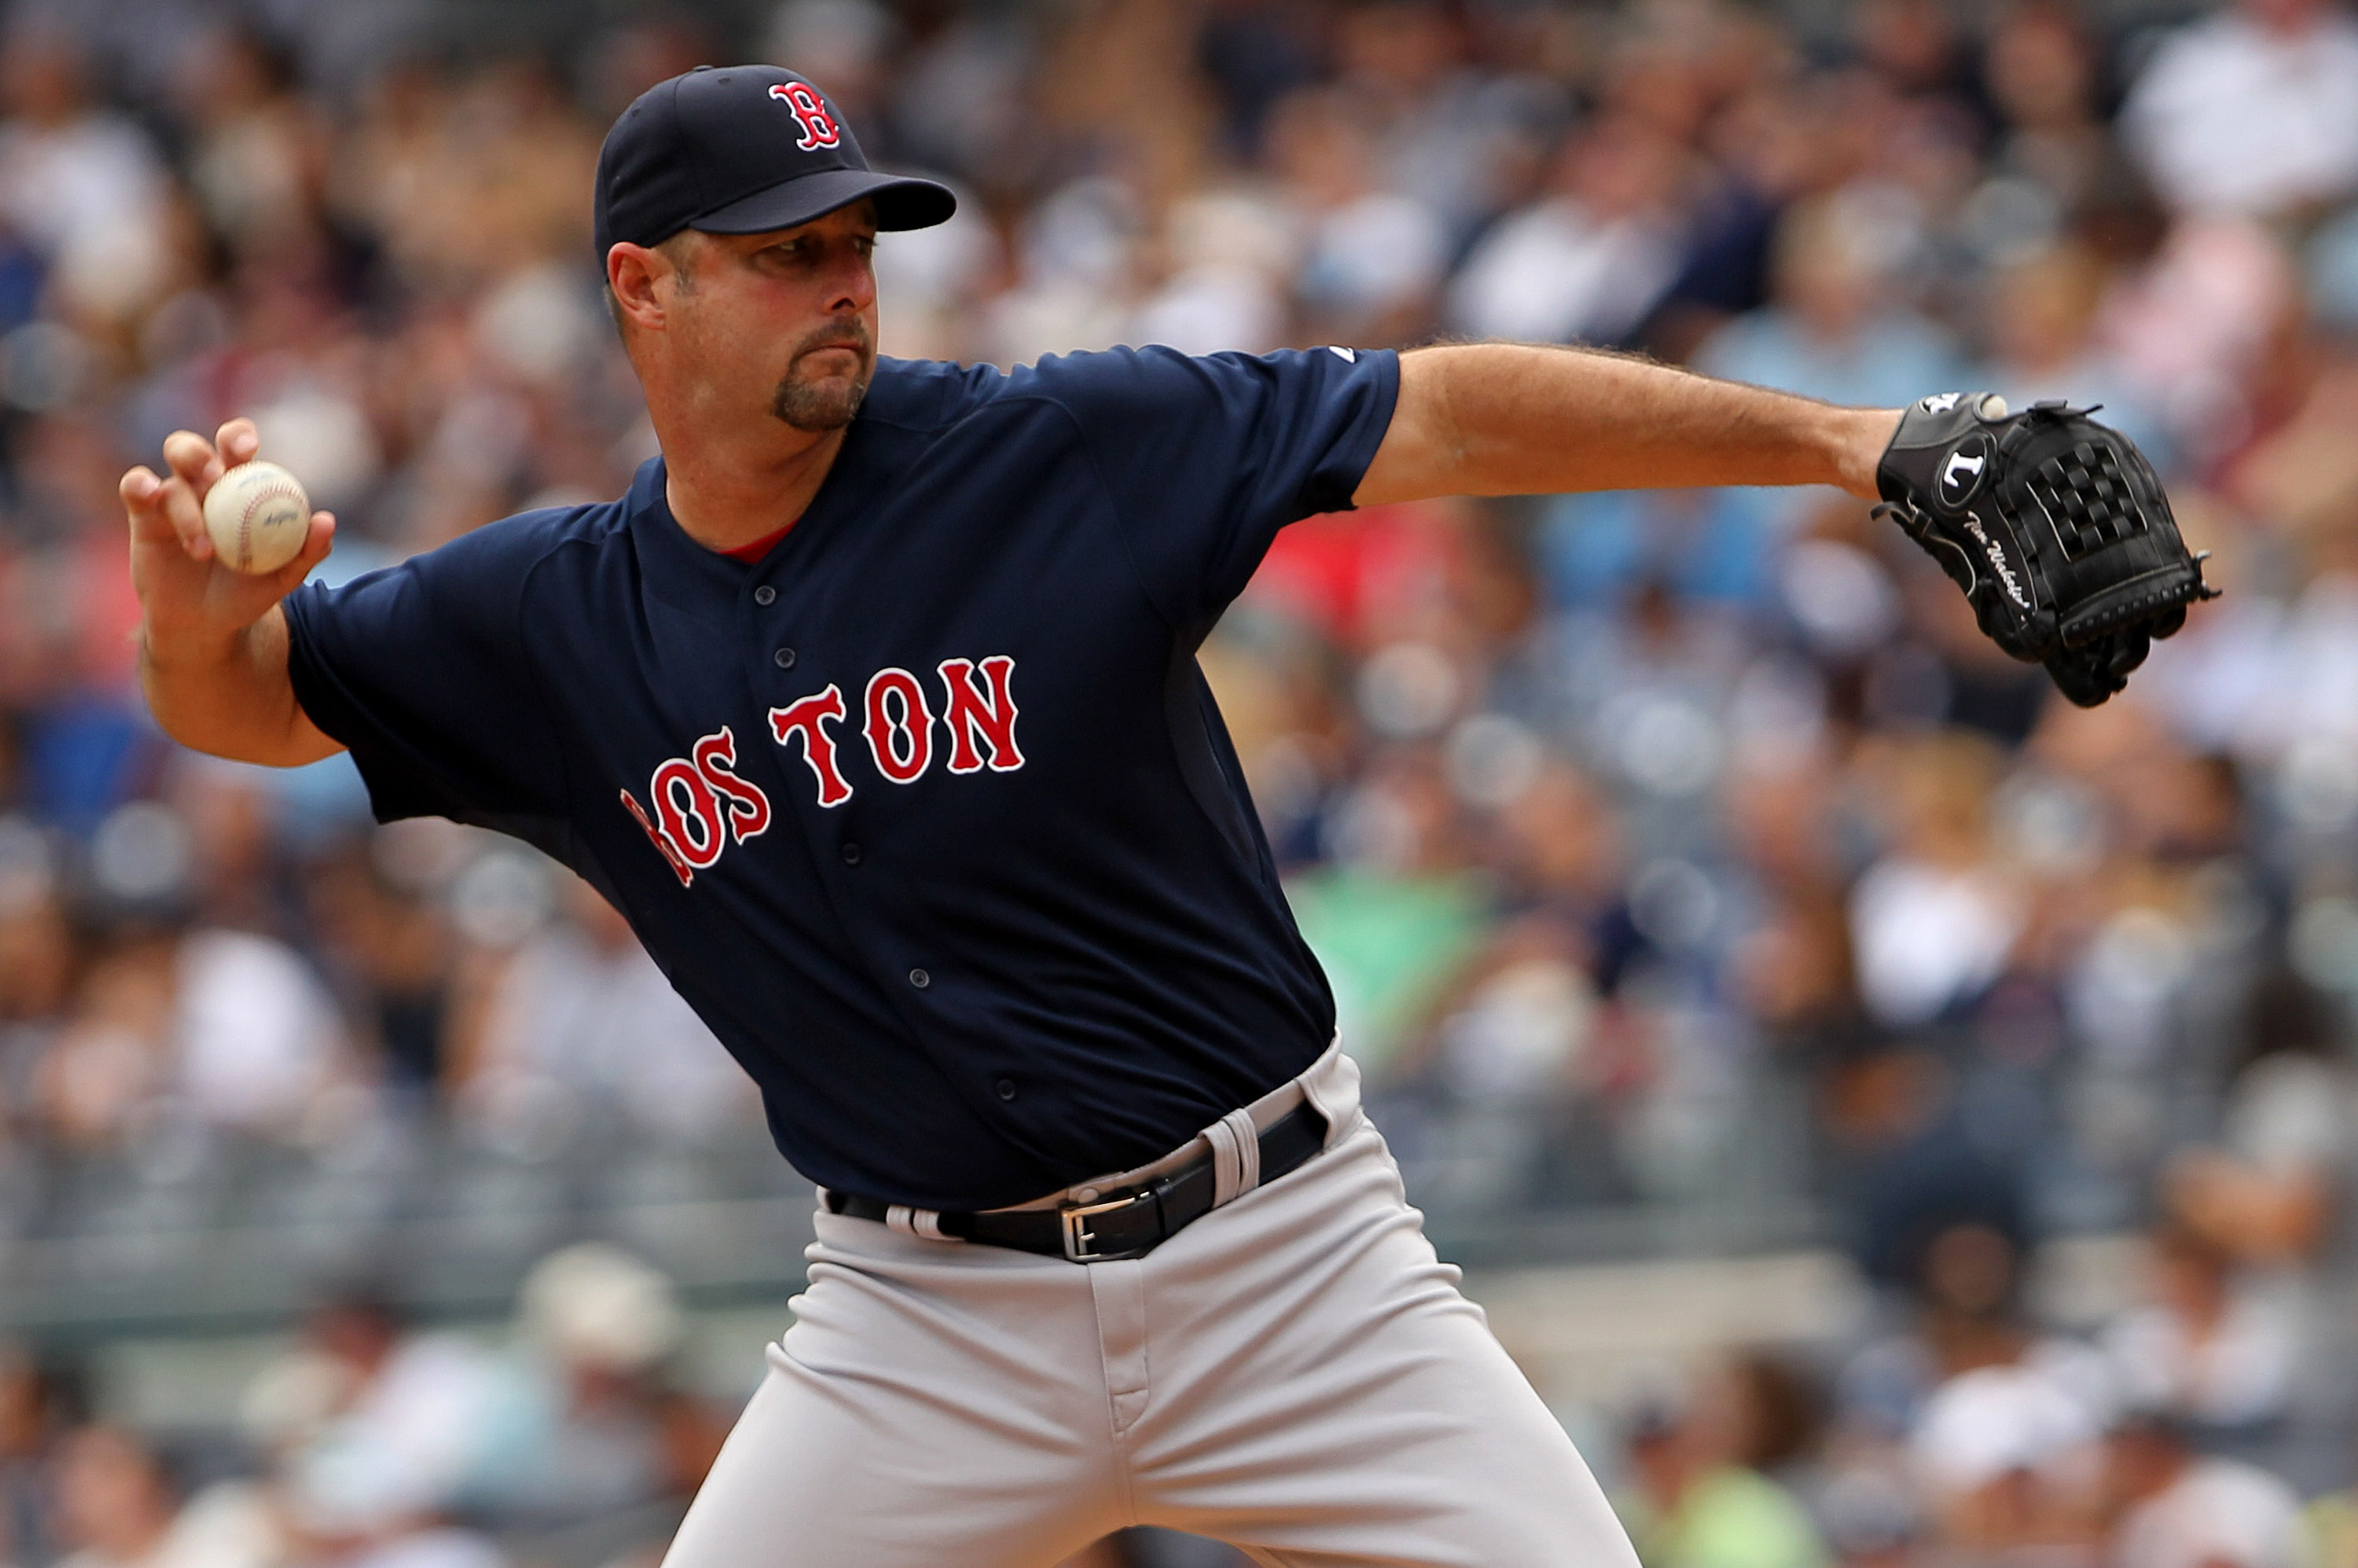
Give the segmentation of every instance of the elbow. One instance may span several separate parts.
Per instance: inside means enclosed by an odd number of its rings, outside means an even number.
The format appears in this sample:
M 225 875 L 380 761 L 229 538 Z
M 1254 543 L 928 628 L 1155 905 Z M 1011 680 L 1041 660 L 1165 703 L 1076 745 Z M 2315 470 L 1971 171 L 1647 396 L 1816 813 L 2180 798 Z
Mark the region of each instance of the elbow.
M 169 740 L 189 750 L 231 761 L 259 762 L 267 760 L 247 754 L 249 748 L 240 746 L 235 736 L 222 732 L 218 725 L 206 722 L 201 717 L 178 705 L 157 701 L 151 696 L 147 706 L 159 729 Z
M 299 732 L 308 728 L 297 718 L 282 724 L 224 722 L 221 715 L 183 699 L 176 700 L 151 688 L 147 692 L 147 707 L 161 731 L 174 742 L 191 751 L 229 761 L 275 767 L 299 766 L 330 753 L 315 750 L 307 753 Z
M 147 711 L 164 735 L 179 745 L 199 751 L 207 751 L 200 727 L 193 721 L 193 718 L 159 680 L 144 647 L 139 663 L 140 686 Z

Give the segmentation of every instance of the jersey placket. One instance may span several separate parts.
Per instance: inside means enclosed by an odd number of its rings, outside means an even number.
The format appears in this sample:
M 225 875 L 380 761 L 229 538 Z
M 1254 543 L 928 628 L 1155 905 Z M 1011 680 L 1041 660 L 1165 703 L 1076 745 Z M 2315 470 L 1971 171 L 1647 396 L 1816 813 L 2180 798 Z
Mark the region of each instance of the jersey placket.
M 929 1055 L 936 1055 L 943 997 L 936 995 L 942 959 L 902 942 L 883 906 L 894 873 L 888 833 L 879 816 L 878 789 L 890 786 L 876 775 L 860 730 L 866 707 L 865 683 L 845 673 L 839 650 L 849 639 L 798 636 L 793 594 L 767 579 L 779 574 L 784 547 L 773 551 L 741 600 L 745 617 L 748 685 L 766 712 L 763 732 L 777 750 L 772 761 L 785 781 L 784 796 L 804 836 L 817 879 L 876 984 Z M 989 1085 L 986 1108 L 1012 1098 L 1003 1076 Z M 975 1078 L 973 1064 L 953 1060 L 944 1065 L 960 1082 Z

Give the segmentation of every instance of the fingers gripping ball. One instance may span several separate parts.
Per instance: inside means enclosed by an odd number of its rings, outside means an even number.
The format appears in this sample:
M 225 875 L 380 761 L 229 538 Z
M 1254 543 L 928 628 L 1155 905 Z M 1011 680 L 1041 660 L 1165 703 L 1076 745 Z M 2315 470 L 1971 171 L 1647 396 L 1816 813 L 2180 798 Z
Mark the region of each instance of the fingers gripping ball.
M 2202 579 L 2201 557 L 2186 550 L 2158 478 L 2127 438 L 2061 403 L 2044 403 L 2014 414 L 1995 395 L 1949 393 L 1921 399 L 1906 409 L 1877 473 L 1883 502 L 1877 514 L 1898 523 L 1963 589 L 1984 633 L 2014 658 L 2044 665 L 2064 696 L 2079 706 L 2095 706 L 2122 689 L 2155 639 L 2167 637 L 2182 626 L 2188 605 L 2216 595 Z
M 236 571 L 259 575 L 276 571 L 299 556 L 308 535 L 311 512 L 309 501 L 300 483 L 283 467 L 259 460 L 227 470 L 209 490 L 202 508 L 206 529 L 220 560 Z

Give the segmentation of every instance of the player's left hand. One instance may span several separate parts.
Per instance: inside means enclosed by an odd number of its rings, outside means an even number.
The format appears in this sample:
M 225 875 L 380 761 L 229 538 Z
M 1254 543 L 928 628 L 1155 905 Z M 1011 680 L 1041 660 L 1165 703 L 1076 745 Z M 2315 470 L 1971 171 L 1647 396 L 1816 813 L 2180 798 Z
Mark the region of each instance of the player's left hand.
M 2190 603 L 2217 596 L 2180 538 L 2165 494 L 2149 464 L 2126 438 L 2062 403 L 2042 403 L 2013 415 L 1996 395 L 1948 393 L 1919 399 L 1905 410 L 1877 470 L 1877 514 L 1897 522 L 1963 589 L 1983 633 L 2016 659 L 2042 664 L 2068 699 L 2083 708 L 2098 705 L 2123 687 L 2155 640 L 2180 628 Z

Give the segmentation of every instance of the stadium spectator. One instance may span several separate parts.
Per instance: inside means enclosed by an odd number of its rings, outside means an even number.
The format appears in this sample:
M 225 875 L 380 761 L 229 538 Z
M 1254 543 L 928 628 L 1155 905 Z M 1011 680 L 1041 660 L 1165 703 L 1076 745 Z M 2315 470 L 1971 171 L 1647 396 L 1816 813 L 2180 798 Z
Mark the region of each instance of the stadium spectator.
M 1459 269 L 1447 303 L 1451 325 L 1471 336 L 1541 341 L 1615 344 L 1628 341 L 1674 280 L 1682 246 L 1678 211 L 1683 149 L 1648 125 L 1632 121 L 1609 121 L 1587 128 L 1561 152 L 1550 192 L 1542 200 L 1508 215 L 1487 230 Z
M 1277 107 L 1268 129 L 1271 163 L 1303 223 L 1305 238 L 1294 286 L 1307 324 L 1318 336 L 1354 341 L 1396 337 L 1424 319 L 1430 295 L 1442 279 L 1450 241 L 1444 221 L 1426 204 L 1429 199 L 1388 189 L 1382 182 L 1375 132 L 1363 121 L 1361 106 L 1337 89 L 1306 89 Z
M 238 1483 L 219 1483 L 184 1500 L 160 1457 L 136 1435 L 119 1427 L 93 1424 L 66 1437 L 58 1454 L 54 1492 L 59 1538 L 71 1549 L 59 1568 L 276 1568 L 289 1561 L 287 1543 L 267 1502 L 253 1487 Z
M 2020 1255 L 2017 1244 L 1994 1224 L 1959 1219 L 1931 1233 L 1921 1247 L 1913 1323 L 1861 1348 L 1843 1369 L 1837 1385 L 1837 1414 L 1866 1443 L 1905 1441 L 1916 1445 L 1947 1493 L 1971 1493 L 2015 1468 L 2042 1462 L 2095 1436 L 2112 1405 L 2112 1386 L 2100 1357 L 2071 1338 L 2040 1332 L 2020 1303 Z
M 1978 1000 L 2004 971 L 2025 921 L 2016 880 L 1996 862 L 1987 820 L 1988 804 L 2002 765 L 1993 748 L 1978 738 L 1959 732 L 1906 742 L 1888 758 L 1883 789 L 1889 849 L 1856 881 L 1849 907 L 1861 991 L 1871 1016 L 1889 1029 L 1915 1029 L 1954 1015 Z
M 58 1522 L 50 1504 L 50 1487 L 59 1444 L 85 1415 L 78 1379 L 64 1364 L 40 1362 L 22 1346 L 0 1341 L 0 1561 L 20 1567 L 49 1563 L 61 1553 Z
M 168 185 L 156 149 L 137 124 L 125 114 L 91 101 L 87 63 L 71 38 L 19 28 L 0 51 L 0 98 L 8 114 L 0 133 L 0 221 L 33 245 L 44 266 L 51 293 L 61 311 L 100 328 L 128 326 L 139 311 L 155 304 L 170 271 Z
M 1774 264 L 1774 304 L 1729 322 L 1697 349 L 1695 365 L 1710 374 L 1804 391 L 1833 402 L 1890 406 L 1907 401 L 1913 386 L 1958 384 L 1964 367 L 1952 335 L 1919 312 L 1908 298 L 1906 270 L 1913 238 L 1906 214 L 1891 211 L 1864 186 L 1812 199 L 1789 210 L 1779 225 Z
M 509 956 L 490 987 L 480 1025 L 460 1040 L 452 1074 L 460 1105 L 490 1126 L 517 1130 L 535 1119 L 620 1123 L 686 1141 L 748 1116 L 754 1102 L 745 1077 L 646 956 L 620 915 L 587 884 L 568 878 L 563 897 L 567 918 L 552 924 Z
M 685 1324 L 672 1282 L 632 1254 L 606 1243 L 580 1243 L 545 1257 L 524 1280 L 518 1301 L 519 1349 L 491 1400 L 479 1457 L 465 1490 L 472 1505 L 506 1522 L 544 1528 L 582 1523 L 665 1498 L 683 1502 L 692 1495 L 724 1437 L 727 1423 L 671 1384 L 667 1364 L 679 1351 Z
M 2111 1558 L 2124 1568 L 2205 1568 L 2213 1564 L 2239 1568 L 2302 1568 L 2311 1561 L 2297 1496 L 2285 1483 L 2245 1463 L 2200 1454 L 2169 1417 L 2139 1412 L 2122 1422 L 2107 1441 L 2106 1492 L 2114 1520 L 2109 1544 Z
M 1763 1398 L 1759 1363 L 1745 1362 L 1714 1368 L 1669 1400 L 1639 1412 L 1628 1439 L 1639 1487 L 1625 1509 L 1641 1560 L 1653 1568 L 1823 1568 L 1831 1559 L 1806 1507 L 1761 1468 L 1774 1458 L 1779 1437 Z
M 2358 1107 L 2336 1007 L 2297 974 L 2277 971 L 2261 976 L 2247 1004 L 2243 1050 L 2224 1087 L 2217 1142 L 2192 1144 L 2178 1152 L 2166 1171 L 2164 1195 L 2172 1213 L 2198 1244 L 2228 1258 L 2267 1268 L 2315 1258 L 2333 1242 L 2344 1199 L 2349 1128 Z
M 2169 202 L 2189 211 L 2277 214 L 2332 200 L 2358 189 L 2358 26 L 2329 0 L 2244 0 L 2172 36 L 2157 49 L 2123 109 L 2123 129 Z
M 349 1065 L 342 1026 L 328 996 L 297 953 L 272 936 L 189 923 L 191 850 L 188 827 L 177 815 L 156 804 L 134 804 L 110 816 L 92 847 L 93 940 L 63 1023 L 35 1067 L 35 1091 L 49 1126 L 68 1142 L 103 1146 L 119 1143 L 140 1130 L 173 1121 L 294 1140 Z
M 488 1559 L 488 1552 L 443 1526 L 462 1498 L 479 1459 L 495 1388 L 493 1369 L 482 1349 L 459 1336 L 417 1331 L 381 1295 L 359 1291 L 325 1303 L 309 1314 L 304 1345 L 260 1372 L 244 1395 L 246 1422 L 269 1447 L 285 1492 L 287 1518 L 304 1552 L 337 1563 L 462 1565 Z
M 2156 1412 L 2191 1427 L 2251 1430 L 2284 1414 L 2291 1400 L 2293 1371 L 2300 1344 L 2292 1303 L 2238 1275 L 2225 1251 L 2188 1229 L 2169 1226 L 2153 1238 L 2153 1301 L 2117 1318 L 2107 1329 L 2104 1346 L 2122 1400 L 2135 1409 Z

